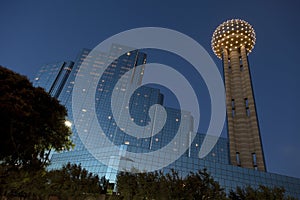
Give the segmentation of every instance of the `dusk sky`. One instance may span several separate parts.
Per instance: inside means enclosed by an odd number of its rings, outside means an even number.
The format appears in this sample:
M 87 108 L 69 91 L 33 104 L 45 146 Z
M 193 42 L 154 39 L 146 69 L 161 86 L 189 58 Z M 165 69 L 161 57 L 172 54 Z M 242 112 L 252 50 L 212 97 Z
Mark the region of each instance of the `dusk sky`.
M 137 1 L 63 1 L 59 0 L 51 1 L 8 1 L 0 0 L 0 64 L 21 74 L 26 75 L 29 79 L 33 79 L 41 65 L 58 61 L 74 60 L 81 48 L 93 48 L 108 37 L 129 29 L 143 27 L 160 27 L 172 29 L 183 33 L 191 37 L 204 47 L 213 59 L 222 74 L 222 62 L 214 55 L 210 44 L 212 35 L 217 26 L 228 19 L 237 18 L 244 19 L 252 25 L 256 33 L 256 44 L 253 50 L 249 55 L 249 61 L 253 84 L 267 170 L 271 172 L 300 178 L 300 91 L 300 61 L 299 56 L 300 36 L 300 1 L 294 0 L 276 1 L 242 1 L 238 0 L 222 1 L 165 1 L 161 0 Z M 193 79 L 193 72 L 187 68 L 185 71 L 186 77 Z M 149 55 L 148 60 L 156 60 Z

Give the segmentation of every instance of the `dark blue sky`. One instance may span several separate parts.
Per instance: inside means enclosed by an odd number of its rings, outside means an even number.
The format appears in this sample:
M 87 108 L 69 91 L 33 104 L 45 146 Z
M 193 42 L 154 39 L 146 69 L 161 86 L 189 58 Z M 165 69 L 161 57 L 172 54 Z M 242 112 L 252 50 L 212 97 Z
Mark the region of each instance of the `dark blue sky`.
M 255 47 L 249 57 L 257 108 L 266 162 L 268 171 L 300 178 L 300 101 L 300 76 L 299 51 L 300 39 L 299 35 L 300 29 L 300 2 L 296 0 L 277 1 L 242 1 L 238 0 L 222 1 L 124 1 L 44 1 L 1 1 L 0 3 L 0 64 L 20 73 L 32 78 L 42 64 L 65 60 L 74 60 L 81 47 L 92 48 L 108 37 L 125 30 L 140 27 L 152 26 L 170 28 L 181 32 L 191 37 L 200 43 L 209 53 L 221 70 L 221 61 L 216 58 L 211 49 L 210 44 L 212 33 L 219 24 L 228 19 L 235 18 L 241 18 L 252 24 L 256 32 L 257 39 Z

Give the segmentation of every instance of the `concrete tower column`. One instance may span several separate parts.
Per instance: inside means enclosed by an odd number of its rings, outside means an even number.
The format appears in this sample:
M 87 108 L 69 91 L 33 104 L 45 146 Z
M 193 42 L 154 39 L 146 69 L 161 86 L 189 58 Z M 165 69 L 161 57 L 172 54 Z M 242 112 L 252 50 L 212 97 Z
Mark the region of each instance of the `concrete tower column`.
M 228 126 L 228 133 L 230 149 L 230 159 L 232 164 L 242 167 L 251 168 L 258 170 L 266 171 L 260 135 L 253 94 L 247 55 L 253 48 L 255 41 L 255 34 L 251 25 L 244 21 L 235 19 L 236 20 L 229 20 L 218 27 L 214 33 L 212 41 L 212 47 L 216 55 L 223 60 L 224 76 L 225 81 L 226 97 L 227 120 Z

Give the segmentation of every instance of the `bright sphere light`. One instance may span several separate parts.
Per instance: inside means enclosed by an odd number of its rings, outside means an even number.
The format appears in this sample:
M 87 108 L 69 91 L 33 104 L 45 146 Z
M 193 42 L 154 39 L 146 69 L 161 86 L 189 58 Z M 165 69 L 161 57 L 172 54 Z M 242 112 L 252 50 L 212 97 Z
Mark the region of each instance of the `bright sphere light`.
M 229 41 L 231 43 L 235 43 L 238 47 L 244 46 L 246 50 L 247 54 L 249 54 L 253 48 L 256 40 L 255 35 L 254 29 L 252 27 L 249 23 L 243 20 L 239 19 L 231 19 L 233 20 L 228 20 L 217 27 L 213 35 L 211 43 L 212 48 L 214 52 L 217 57 L 222 58 L 223 49 L 227 49 L 229 52 L 238 49 L 236 48 L 232 49 L 227 46 L 224 45 L 224 41 L 227 44 L 226 42 Z M 227 30 L 228 35 L 218 33 L 223 29 L 227 29 L 228 31 Z M 245 38 L 249 38 L 250 43 L 244 43 L 243 41 L 243 37 Z M 223 41 L 221 44 L 220 40 L 220 38 L 222 42 Z

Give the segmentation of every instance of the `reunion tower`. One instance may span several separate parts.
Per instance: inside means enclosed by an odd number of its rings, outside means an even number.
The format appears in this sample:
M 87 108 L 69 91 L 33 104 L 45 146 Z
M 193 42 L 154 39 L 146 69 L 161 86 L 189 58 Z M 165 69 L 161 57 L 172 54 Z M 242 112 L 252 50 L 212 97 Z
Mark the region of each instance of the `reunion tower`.
M 219 57 L 223 62 L 226 96 L 226 104 L 227 114 L 228 130 L 230 150 L 230 159 L 232 164 L 243 167 L 250 168 L 262 171 L 266 171 L 261 141 L 259 128 L 256 111 L 249 69 L 248 58 L 247 56 L 253 48 L 256 40 L 254 30 L 250 24 L 243 20 L 237 19 L 233 19 L 225 22 L 218 26 L 213 34 L 212 41 L 212 48 L 217 57 Z

